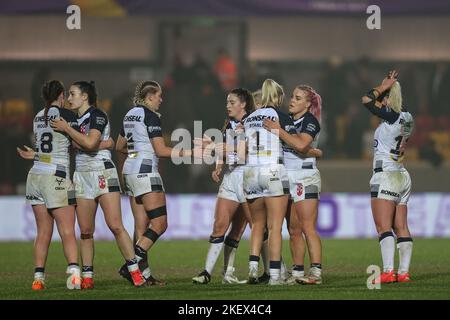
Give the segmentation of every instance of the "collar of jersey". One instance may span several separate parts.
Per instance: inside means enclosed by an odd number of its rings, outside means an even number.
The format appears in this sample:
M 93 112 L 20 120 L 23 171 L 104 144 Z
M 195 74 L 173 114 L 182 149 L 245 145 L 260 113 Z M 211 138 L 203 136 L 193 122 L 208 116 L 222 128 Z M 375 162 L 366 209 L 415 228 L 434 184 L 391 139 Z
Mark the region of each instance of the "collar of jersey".
M 91 109 L 95 109 L 93 108 L 95 107 L 91 106 L 84 112 L 86 113 L 84 113 L 80 116 L 77 118 L 81 118 L 87 114 L 93 110 Z

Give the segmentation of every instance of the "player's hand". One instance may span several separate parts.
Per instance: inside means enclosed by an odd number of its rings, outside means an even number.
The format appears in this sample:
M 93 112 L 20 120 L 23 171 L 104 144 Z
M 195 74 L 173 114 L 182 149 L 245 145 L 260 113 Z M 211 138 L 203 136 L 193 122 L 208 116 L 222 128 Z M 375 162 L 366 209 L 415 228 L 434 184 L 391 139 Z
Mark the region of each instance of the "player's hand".
M 263 126 L 266 130 L 271 131 L 277 130 L 281 129 L 280 123 L 277 121 L 273 121 L 269 119 L 265 119 L 263 123 Z
M 386 78 L 383 79 L 381 86 L 383 90 L 384 91 L 385 91 L 391 88 L 391 87 L 397 80 L 398 76 L 398 72 L 395 70 L 391 70 L 386 77 Z
M 69 127 L 69 126 L 66 120 L 62 118 L 58 118 L 60 119 L 50 121 L 50 125 L 54 130 L 62 132 L 66 132 Z
M 34 159 L 36 152 L 31 148 L 25 145 L 23 147 L 27 150 L 22 150 L 22 149 L 18 147 L 16 148 L 18 153 L 23 159 L 32 160 Z
M 219 183 L 220 179 L 220 175 L 222 170 L 221 168 L 216 168 L 212 173 L 212 178 L 214 182 Z
M 236 134 L 243 134 L 245 132 L 245 128 L 243 124 L 241 123 L 240 123 L 236 125 L 235 130 L 234 130 Z

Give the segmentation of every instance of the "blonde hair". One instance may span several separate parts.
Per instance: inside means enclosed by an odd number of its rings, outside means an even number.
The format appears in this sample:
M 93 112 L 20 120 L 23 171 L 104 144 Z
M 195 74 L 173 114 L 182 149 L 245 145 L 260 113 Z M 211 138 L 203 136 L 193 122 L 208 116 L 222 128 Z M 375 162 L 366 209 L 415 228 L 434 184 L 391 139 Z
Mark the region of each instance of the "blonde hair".
M 269 106 L 280 107 L 283 101 L 284 97 L 284 92 L 282 86 L 278 84 L 278 83 L 271 79 L 267 79 L 263 82 L 262 89 L 262 94 L 261 103 L 263 107 Z
M 262 97 L 262 93 L 261 89 L 258 90 L 252 93 L 253 97 L 255 106 L 256 109 L 258 107 L 256 106 L 261 106 L 262 102 L 261 103 Z
M 398 113 L 400 113 L 402 109 L 402 99 L 401 88 L 400 84 L 397 80 L 392 86 L 390 89 L 388 97 L 388 106 L 394 111 Z
M 133 102 L 136 105 L 143 105 L 148 107 L 151 108 L 151 106 L 147 105 L 146 101 L 145 97 L 146 99 L 147 94 L 154 94 L 162 90 L 161 87 L 158 82 L 154 81 L 141 81 L 136 87 Z

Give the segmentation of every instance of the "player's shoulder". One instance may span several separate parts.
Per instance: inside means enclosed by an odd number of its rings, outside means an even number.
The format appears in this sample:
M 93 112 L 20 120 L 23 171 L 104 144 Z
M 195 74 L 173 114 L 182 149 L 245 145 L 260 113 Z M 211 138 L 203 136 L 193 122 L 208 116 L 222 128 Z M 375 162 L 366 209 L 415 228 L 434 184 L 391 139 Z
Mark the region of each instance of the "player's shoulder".
M 68 122 L 77 122 L 77 118 L 75 114 L 71 111 L 67 109 L 63 108 L 56 108 L 55 106 L 55 109 L 57 109 L 61 118 L 65 119 Z
M 308 112 L 305 113 L 303 122 L 305 125 L 312 124 L 318 128 L 320 128 L 320 124 L 318 120 L 312 113 L 308 111 Z
M 100 117 L 107 118 L 107 114 L 104 111 L 97 107 L 93 107 L 89 112 L 90 112 L 91 117 Z
M 153 111 L 152 111 L 149 109 L 144 107 L 143 109 L 144 111 L 144 121 L 147 125 L 152 124 L 160 124 L 160 118 L 158 114 Z

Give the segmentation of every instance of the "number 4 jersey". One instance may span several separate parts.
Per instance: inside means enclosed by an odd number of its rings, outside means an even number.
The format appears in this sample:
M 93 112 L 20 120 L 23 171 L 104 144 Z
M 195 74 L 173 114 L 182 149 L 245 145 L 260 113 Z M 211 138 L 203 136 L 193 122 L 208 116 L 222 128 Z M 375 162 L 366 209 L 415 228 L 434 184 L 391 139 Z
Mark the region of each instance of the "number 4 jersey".
M 407 142 L 413 131 L 414 124 L 412 115 L 408 112 L 401 111 L 398 115 L 398 117 L 395 122 L 383 121 L 378 127 L 375 132 L 374 141 L 374 156 L 373 167 L 375 172 L 388 171 L 395 171 L 403 168 L 403 163 L 402 163 Z
M 162 137 L 161 122 L 159 116 L 154 112 L 143 106 L 138 105 L 130 110 L 128 112 L 124 117 L 122 130 L 120 134 L 127 139 L 128 156 L 124 164 L 123 170 L 123 174 L 133 174 L 158 172 L 158 159 L 152 145 L 151 138 Z
M 57 171 L 62 171 L 69 175 L 70 161 L 69 148 L 71 145 L 71 139 L 65 134 L 53 130 L 50 126 L 50 121 L 61 118 L 65 119 L 69 125 L 78 129 L 77 120 L 75 114 L 69 110 L 55 106 L 51 106 L 48 110 L 47 117 L 47 125 L 44 115 L 45 109 L 41 110 L 35 117 L 33 121 L 33 129 L 35 137 L 35 149 L 36 153 L 33 167 L 30 171 L 31 173 L 40 174 L 53 174 Z

